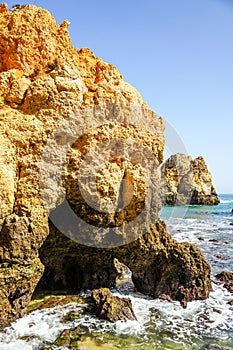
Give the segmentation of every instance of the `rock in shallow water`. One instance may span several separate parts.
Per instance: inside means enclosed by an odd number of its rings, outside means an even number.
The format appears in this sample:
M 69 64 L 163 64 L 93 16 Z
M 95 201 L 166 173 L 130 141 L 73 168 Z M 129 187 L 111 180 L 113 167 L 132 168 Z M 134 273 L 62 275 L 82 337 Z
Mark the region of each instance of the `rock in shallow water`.
M 226 271 L 222 271 L 222 272 L 216 275 L 215 278 L 222 283 L 224 283 L 224 287 L 230 292 L 233 293 L 233 273 L 231 272 Z
M 94 303 L 94 308 L 96 316 L 102 319 L 108 320 L 108 321 L 112 322 L 132 320 L 137 320 L 137 319 L 132 308 L 132 304 L 130 298 L 121 298 L 117 296 L 112 295 L 109 289 L 105 288 L 101 288 L 92 292 L 92 300 Z
M 72 329 L 67 329 L 62 332 L 56 340 L 54 345 L 58 347 L 68 347 L 69 349 L 71 348 L 78 349 L 79 341 L 81 337 L 80 333 L 80 329 L 81 328 L 77 327 Z

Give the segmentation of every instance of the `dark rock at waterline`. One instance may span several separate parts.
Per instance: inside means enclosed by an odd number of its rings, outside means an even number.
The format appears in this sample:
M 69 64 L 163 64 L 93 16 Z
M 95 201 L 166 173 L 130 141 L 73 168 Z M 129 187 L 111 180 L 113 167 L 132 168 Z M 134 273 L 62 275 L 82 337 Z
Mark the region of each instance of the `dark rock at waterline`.
M 209 239 L 209 242 L 216 243 L 220 242 L 219 241 L 218 239 Z
M 128 267 L 132 273 L 132 281 L 137 291 L 155 298 L 159 298 L 163 294 L 170 296 L 172 300 L 180 301 L 183 306 L 187 305 L 187 302 L 197 299 L 206 299 L 209 295 L 211 289 L 210 272 L 210 266 L 204 258 L 200 250 L 194 245 L 187 243 L 178 243 L 168 234 L 164 223 L 158 220 L 150 230 L 142 236 L 130 244 L 118 247 L 105 249 L 99 249 L 83 246 L 75 242 L 70 240 L 63 235 L 51 224 L 50 229 L 50 233 L 40 251 L 40 258 L 46 267 L 44 275 L 38 287 L 42 289 L 47 288 L 53 290 L 71 290 L 72 293 L 83 290 L 88 289 L 94 290 L 102 287 L 111 288 L 116 286 L 116 280 L 118 273 L 114 264 L 114 259 L 116 258 Z
M 220 346 L 216 344 L 207 344 L 203 346 L 200 350 L 229 350 L 229 348 L 227 348 Z
M 233 293 L 233 273 L 231 272 L 226 271 L 222 271 L 221 273 L 216 275 L 215 278 L 219 281 L 223 283 L 224 283 L 224 287 L 230 292 Z
M 128 298 L 121 298 L 117 296 L 112 295 L 108 288 L 101 288 L 92 292 L 92 300 L 94 304 L 94 310 L 97 317 L 107 320 L 114 323 L 119 320 L 125 321 L 130 320 L 137 320 L 133 310 L 131 300 Z

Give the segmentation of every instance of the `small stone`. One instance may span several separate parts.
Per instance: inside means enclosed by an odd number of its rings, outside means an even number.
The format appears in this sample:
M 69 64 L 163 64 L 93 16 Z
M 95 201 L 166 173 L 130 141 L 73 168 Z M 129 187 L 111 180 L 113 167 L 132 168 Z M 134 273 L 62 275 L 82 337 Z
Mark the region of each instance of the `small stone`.
M 204 314 L 200 314 L 202 315 L 199 315 L 198 319 L 200 320 L 204 320 L 210 322 L 210 320 L 208 316 Z
M 72 311 L 70 312 L 64 316 L 64 317 L 62 321 L 65 322 L 69 322 L 74 321 L 79 318 L 79 315 L 74 311 Z
M 219 310 L 215 308 L 213 308 L 213 312 L 220 314 L 222 313 L 221 310 Z

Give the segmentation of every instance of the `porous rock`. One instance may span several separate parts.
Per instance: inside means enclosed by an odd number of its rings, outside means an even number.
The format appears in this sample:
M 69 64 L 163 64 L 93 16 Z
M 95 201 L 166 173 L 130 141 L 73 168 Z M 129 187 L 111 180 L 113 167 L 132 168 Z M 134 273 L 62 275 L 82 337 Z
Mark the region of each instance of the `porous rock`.
M 224 286 L 229 292 L 233 293 L 233 273 L 228 271 L 222 271 L 222 272 L 216 275 L 215 278 L 219 281 L 224 284 Z
M 171 206 L 178 205 L 216 205 L 220 202 L 213 184 L 212 176 L 208 169 L 208 168 L 203 157 L 200 157 L 193 159 L 185 154 L 177 153 L 165 161 L 161 168 L 161 175 L 163 184 L 164 198 L 164 203 Z
M 188 244 L 178 244 L 167 234 L 165 225 L 157 220 L 157 213 L 161 207 L 160 186 L 156 169 L 163 160 L 164 140 L 164 120 L 148 109 L 137 90 L 124 81 L 122 76 L 113 65 L 104 62 L 87 49 L 76 50 L 70 43 L 67 20 L 58 26 L 48 11 L 32 5 L 25 6 L 8 11 L 5 3 L 0 8 L 0 155 L 0 230 L 0 326 L 3 327 L 24 314 L 36 287 L 41 279 L 40 286 L 47 288 L 75 289 L 107 287 L 114 286 L 116 274 L 113 262 L 115 257 L 130 268 L 136 288 L 140 291 L 155 297 L 166 294 L 184 303 L 195 298 L 207 298 L 210 288 L 210 268 L 198 248 Z M 87 183 L 83 181 L 83 191 L 89 196 L 94 186 L 104 199 L 100 211 L 86 204 L 78 186 L 80 165 L 87 155 L 92 162 L 86 162 Z M 72 211 L 93 228 L 91 232 L 87 226 L 76 226 L 79 240 L 66 230 L 69 226 L 64 213 L 65 197 Z M 108 161 L 100 171 L 89 151 L 94 147 L 97 155 L 103 151 L 101 144 L 110 143 Z M 146 184 L 149 174 L 153 188 L 152 192 Z M 130 141 L 122 158 L 124 140 Z M 87 176 L 96 170 L 96 182 Z M 119 209 L 115 214 L 111 209 L 111 201 Z M 127 225 L 138 217 L 137 225 Z M 144 163 L 144 174 L 137 162 Z M 56 225 L 49 221 L 49 213 L 52 220 L 56 217 Z
M 95 313 L 99 318 L 107 320 L 114 323 L 120 320 L 122 321 L 133 320 L 137 320 L 133 310 L 131 300 L 128 298 L 115 296 L 111 293 L 109 289 L 105 288 L 94 290 L 92 292 L 92 300 L 94 303 L 94 309 Z

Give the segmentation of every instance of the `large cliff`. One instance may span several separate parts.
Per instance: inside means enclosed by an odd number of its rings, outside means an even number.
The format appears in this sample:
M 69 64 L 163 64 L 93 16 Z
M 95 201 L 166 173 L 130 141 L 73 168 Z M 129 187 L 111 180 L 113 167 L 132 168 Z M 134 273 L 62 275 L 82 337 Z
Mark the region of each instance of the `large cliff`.
M 203 157 L 199 157 L 194 159 L 187 155 L 178 153 L 166 160 L 161 168 L 161 173 L 164 191 L 164 203 L 168 205 L 215 205 L 219 204 L 219 200 L 213 184 L 212 176 L 207 166 Z
M 77 50 L 71 46 L 66 21 L 58 25 L 48 11 L 31 5 L 10 12 L 4 3 L 0 8 L 0 149 L 0 310 L 0 327 L 25 314 L 25 309 L 39 282 L 40 288 L 75 290 L 86 288 L 111 287 L 115 284 L 116 272 L 113 265 L 114 258 L 118 258 L 132 270 L 133 280 L 137 289 L 154 297 L 169 297 L 181 301 L 184 305 L 190 300 L 208 297 L 211 285 L 209 265 L 196 247 L 187 243 L 180 244 L 173 240 L 167 232 L 165 225 L 158 220 L 157 214 L 161 206 L 159 177 L 157 170 L 163 159 L 164 139 L 164 121 L 147 108 L 139 93 L 125 81 L 115 67 L 102 61 L 87 49 Z

